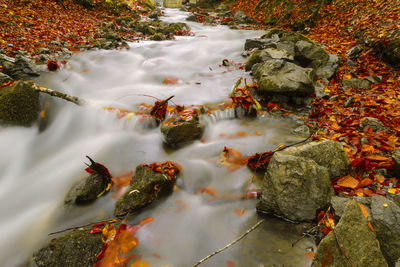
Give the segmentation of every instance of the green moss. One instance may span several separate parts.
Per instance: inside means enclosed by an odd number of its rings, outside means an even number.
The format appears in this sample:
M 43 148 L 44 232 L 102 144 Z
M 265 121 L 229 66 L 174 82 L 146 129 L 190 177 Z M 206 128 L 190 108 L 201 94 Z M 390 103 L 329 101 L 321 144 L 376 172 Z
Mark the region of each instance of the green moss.
M 85 227 L 87 228 L 78 229 L 50 241 L 46 246 L 42 248 L 33 255 L 33 259 L 39 267 L 44 266 L 60 267 L 71 266 L 92 266 L 97 260 L 96 256 L 102 249 L 104 244 L 101 239 L 101 234 L 89 234 L 91 227 Z
M 145 6 L 152 10 L 155 9 L 155 4 L 154 0 L 146 0 L 144 4 L 147 5 Z
M 127 24 L 129 22 L 133 21 L 132 17 L 128 16 L 123 16 L 125 17 L 120 17 L 116 18 L 116 23 L 121 24 Z
M 37 120 L 39 113 L 40 109 L 39 98 L 39 92 L 33 88 L 33 82 L 22 81 L 18 81 L 11 86 L 0 89 L 0 122 L 6 124 L 12 125 L 27 126 L 27 127 Z
M 156 41 L 161 41 L 166 40 L 166 38 L 164 34 L 160 33 L 157 33 L 153 35 L 150 39 Z
M 247 60 L 245 65 L 245 69 L 246 71 L 250 71 L 254 64 L 255 65 L 257 63 L 261 63 L 262 61 L 260 54 L 261 56 L 261 50 L 258 50 L 258 49 L 254 51 Z

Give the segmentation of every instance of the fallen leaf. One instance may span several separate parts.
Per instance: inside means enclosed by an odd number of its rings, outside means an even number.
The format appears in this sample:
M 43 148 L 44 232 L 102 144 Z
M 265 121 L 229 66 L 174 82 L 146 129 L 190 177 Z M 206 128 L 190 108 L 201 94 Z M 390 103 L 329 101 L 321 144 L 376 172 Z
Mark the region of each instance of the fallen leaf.
M 224 148 L 220 155 L 219 160 L 220 165 L 226 167 L 228 171 L 235 171 L 239 169 L 247 164 L 247 158 L 243 157 L 241 153 L 237 150 L 230 148 L 224 147 Z
M 353 177 L 348 175 L 343 177 L 342 177 L 338 180 L 336 184 L 340 186 L 355 189 L 358 185 L 359 183 L 360 182 Z
M 245 210 L 243 209 L 239 209 L 235 208 L 234 211 L 238 216 L 243 216 L 245 212 Z

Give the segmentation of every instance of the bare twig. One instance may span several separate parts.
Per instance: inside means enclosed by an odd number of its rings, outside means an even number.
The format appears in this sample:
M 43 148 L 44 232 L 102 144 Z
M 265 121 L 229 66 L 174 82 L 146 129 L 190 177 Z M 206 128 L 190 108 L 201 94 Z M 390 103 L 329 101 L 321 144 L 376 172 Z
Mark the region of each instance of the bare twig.
M 336 243 L 339 249 L 350 265 L 351 267 L 355 267 L 354 266 L 351 261 L 348 257 L 343 249 L 340 244 L 338 238 L 336 231 L 332 225 L 329 220 L 328 213 L 329 215 L 330 207 L 326 213 L 325 212 L 326 220 L 331 228 L 335 238 Z
M 312 236 L 312 234 L 311 233 L 318 228 L 319 228 L 319 225 L 317 225 L 308 230 L 302 233 L 302 236 L 297 238 L 297 240 L 292 243 L 292 247 L 293 247 L 301 240 L 307 236 Z
M 82 105 L 84 104 L 84 100 L 79 98 L 75 96 L 73 96 L 51 89 L 43 87 L 39 87 L 39 86 L 35 84 L 34 87 L 34 89 L 40 92 L 48 94 L 52 96 L 60 98 L 73 103 L 77 105 Z
M 96 222 L 93 222 L 83 225 L 72 227 L 61 230 L 54 232 L 48 234 L 48 236 L 56 234 L 65 232 L 71 230 L 73 230 L 85 227 L 99 223 L 106 223 L 113 220 L 113 219 L 109 219 L 107 220 L 100 221 Z M 116 220 L 121 220 L 119 219 L 114 219 Z
M 209 255 L 204 258 L 200 260 L 194 265 L 191 267 L 195 267 L 199 265 L 208 259 L 221 252 L 225 250 L 233 245 L 242 239 L 247 235 L 254 230 L 266 220 L 264 219 L 262 219 L 259 221 L 250 228 L 240 236 L 222 248 L 215 251 Z

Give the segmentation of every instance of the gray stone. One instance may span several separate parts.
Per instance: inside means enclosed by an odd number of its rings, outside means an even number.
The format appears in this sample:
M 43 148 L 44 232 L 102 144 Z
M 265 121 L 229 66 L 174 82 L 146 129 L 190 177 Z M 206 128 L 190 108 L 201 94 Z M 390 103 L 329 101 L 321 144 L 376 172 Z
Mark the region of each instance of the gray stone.
M 33 87 L 35 86 L 33 82 L 19 81 L 11 85 L 12 86 L 5 87 L 0 90 L 0 123 L 8 125 L 29 126 L 37 120 L 39 116 L 40 109 L 39 96 L 39 92 Z
M 386 131 L 387 129 L 379 119 L 372 117 L 365 117 L 360 124 L 360 126 L 362 129 L 366 127 L 368 127 L 372 128 L 372 130 L 376 132 L 377 131 Z
M 371 202 L 371 198 L 367 197 L 345 197 L 333 196 L 331 200 L 331 205 L 334 210 L 334 215 L 339 218 L 342 217 L 343 214 L 345 210 L 346 204 L 351 200 L 355 200 L 360 203 L 363 204 L 366 210 L 369 217 L 370 218 L 371 213 L 370 208 Z
M 380 83 L 382 82 L 382 76 L 369 76 L 363 79 L 366 80 L 373 84 Z
M 307 125 L 304 125 L 300 126 L 296 128 L 292 131 L 294 134 L 305 135 L 310 135 L 310 130 L 308 126 Z
M 269 60 L 261 64 L 253 65 L 252 72 L 258 82 L 259 86 L 257 90 L 259 94 L 281 94 L 304 95 L 311 95 L 314 91 L 315 72 L 310 68 L 303 68 L 293 63 L 282 60 Z
M 164 34 L 160 33 L 157 33 L 153 35 L 150 39 L 151 40 L 157 41 L 161 41 L 166 40 L 166 38 Z
M 316 69 L 316 75 L 320 78 L 324 78 L 329 79 L 333 77 L 337 72 L 340 64 L 341 63 L 340 59 L 337 55 L 329 54 L 329 58 L 327 63 L 321 66 Z
M 8 75 L 1 72 L 0 73 L 0 85 L 6 82 L 13 81 L 13 79 L 9 76 Z
M 325 238 L 323 238 L 317 249 L 314 260 L 312 264 L 313 267 L 322 266 L 351 266 L 347 258 L 349 259 L 354 267 L 374 266 L 375 267 L 388 267 L 387 263 L 381 252 L 379 243 L 374 234 L 368 226 L 367 221 L 356 201 L 353 200 L 348 202 L 343 215 L 335 228 L 335 232 L 331 231 Z M 339 242 L 342 249 L 348 258 L 344 256 L 342 251 L 338 247 L 337 242 Z
M 261 50 L 265 48 L 270 47 L 276 48 L 277 47 L 277 43 L 274 40 L 268 39 L 267 40 L 263 39 L 257 40 L 259 39 L 246 39 L 244 47 L 245 51 L 257 48 Z
M 368 80 L 361 79 L 357 79 L 355 78 L 353 79 L 348 79 L 342 80 L 342 84 L 344 89 L 354 88 L 369 89 L 370 83 Z
M 299 41 L 295 43 L 296 59 L 300 64 L 302 66 L 306 67 L 310 67 L 316 70 L 322 66 L 325 66 L 329 60 L 329 54 L 323 50 L 320 46 L 316 45 L 315 43 L 302 40 Z
M 331 179 L 335 177 L 345 175 L 347 172 L 349 165 L 349 161 L 345 152 L 342 144 L 338 142 L 331 140 L 325 140 L 318 142 L 312 142 L 305 144 L 287 148 L 281 152 L 295 156 L 302 157 L 314 160 L 318 164 L 327 168 Z
M 265 48 L 267 49 L 263 49 L 260 54 L 262 61 L 265 61 L 273 59 L 280 59 L 290 61 L 294 61 L 294 56 L 288 52 L 288 51 L 275 48 Z
M 376 232 L 376 236 L 380 243 L 382 252 L 389 264 L 389 266 L 395 266 L 395 263 L 400 256 L 400 207 L 393 202 L 382 196 L 373 196 L 371 202 L 372 224 L 373 227 Z
M 15 58 L 11 58 L 5 55 L 1 54 L 0 55 L 0 64 L 2 67 L 2 72 L 17 80 L 18 79 L 28 78 L 32 76 L 38 76 L 40 75 L 38 69 L 34 63 L 31 59 L 25 56 L 20 55 L 16 55 Z
M 357 59 L 362 50 L 361 46 L 357 45 L 353 47 L 346 52 L 346 56 L 351 59 L 353 60 Z
M 114 215 L 118 217 L 124 216 L 128 213 L 133 214 L 131 213 L 139 212 L 143 208 L 147 206 L 160 197 L 165 196 L 171 193 L 177 177 L 176 175 L 170 180 L 165 173 L 157 173 L 147 166 L 138 166 L 135 171 L 135 174 L 132 178 L 130 186 L 121 198 L 118 199 L 115 206 Z M 175 173 L 178 173 L 177 169 Z
M 271 213 L 289 220 L 296 221 L 310 221 L 315 219 L 317 210 L 321 209 L 327 206 L 333 193 L 327 169 L 319 165 L 313 160 L 290 155 L 280 152 L 276 152 L 269 163 L 264 179 L 261 198 L 257 205 L 257 211 Z
M 45 54 L 49 55 L 50 53 L 50 49 L 46 48 L 40 48 L 39 51 L 40 54 Z
M 325 91 L 325 87 L 322 83 L 318 82 L 315 85 L 315 95 L 318 99 L 319 98 L 329 99 L 330 95 L 329 93 Z
M 169 146 L 175 148 L 201 138 L 202 134 L 203 134 L 204 128 L 200 123 L 197 117 L 193 117 L 192 119 L 171 124 L 162 125 L 160 129 L 164 137 L 164 142 Z

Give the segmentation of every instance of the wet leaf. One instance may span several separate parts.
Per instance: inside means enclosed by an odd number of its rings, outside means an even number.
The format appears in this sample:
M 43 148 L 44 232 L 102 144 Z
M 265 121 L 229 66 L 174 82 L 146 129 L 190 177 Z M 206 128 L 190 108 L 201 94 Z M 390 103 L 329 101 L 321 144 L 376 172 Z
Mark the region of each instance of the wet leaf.
M 243 157 L 240 151 L 230 148 L 224 147 L 224 148 L 220 155 L 219 160 L 220 165 L 226 167 L 228 171 L 235 171 L 239 169 L 247 164 L 247 158 Z
M 200 191 L 201 193 L 205 193 L 211 196 L 211 197 L 215 197 L 217 192 L 215 188 L 211 187 L 207 187 L 205 188 L 201 188 Z
M 340 186 L 354 189 L 358 186 L 359 182 L 358 180 L 353 177 L 348 175 L 348 176 L 341 177 L 337 182 L 336 184 Z
M 243 216 L 245 212 L 245 210 L 243 209 L 239 209 L 235 208 L 234 211 L 238 216 Z

